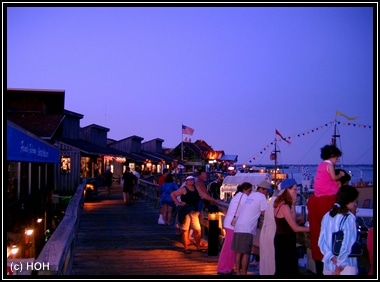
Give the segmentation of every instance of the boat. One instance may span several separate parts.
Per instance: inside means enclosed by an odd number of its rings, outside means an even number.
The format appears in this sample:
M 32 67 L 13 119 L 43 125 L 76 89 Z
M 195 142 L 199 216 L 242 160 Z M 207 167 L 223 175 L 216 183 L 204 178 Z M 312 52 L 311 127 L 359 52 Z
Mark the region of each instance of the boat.
M 237 190 L 238 185 L 242 184 L 244 182 L 248 182 L 252 184 L 254 188 L 257 188 L 258 184 L 264 181 L 271 183 L 272 179 L 271 174 L 264 172 L 255 172 L 249 173 L 243 172 L 239 172 L 234 175 L 229 175 L 225 177 L 220 188 L 220 199 L 228 203 L 232 197 Z
M 270 156 L 270 160 L 274 160 L 274 166 L 257 167 L 257 166 L 242 165 L 241 167 L 234 168 L 234 173 L 225 177 L 221 186 L 220 191 L 220 199 L 228 203 L 236 191 L 238 186 L 244 182 L 250 182 L 255 190 L 260 182 L 265 181 L 270 183 L 275 190 L 281 181 L 288 178 L 288 174 L 284 173 L 278 166 L 277 161 L 277 154 L 280 152 L 277 148 L 277 140 L 275 137 L 274 144 L 274 152 L 273 150 Z M 270 196 L 272 193 L 270 191 Z

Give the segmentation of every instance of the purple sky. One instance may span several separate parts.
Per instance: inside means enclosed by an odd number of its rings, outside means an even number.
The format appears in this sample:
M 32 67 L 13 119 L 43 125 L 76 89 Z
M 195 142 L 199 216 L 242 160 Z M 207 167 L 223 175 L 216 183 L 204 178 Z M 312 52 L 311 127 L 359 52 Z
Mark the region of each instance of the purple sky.
M 225 154 L 238 155 L 238 164 L 273 164 L 269 157 L 275 138 L 276 129 L 285 137 L 290 137 L 291 145 L 283 141 L 277 143 L 279 151 L 278 164 L 316 164 L 320 162 L 320 148 L 329 143 L 334 130 L 332 123 L 335 118 L 341 123 L 337 128 L 341 138 L 336 142 L 343 152 L 340 164 L 373 164 L 373 151 L 374 92 L 374 51 L 378 52 L 374 36 L 374 15 L 371 7 L 128 7 L 57 7 L 52 8 L 40 7 L 16 7 L 7 9 L 6 67 L 8 88 L 52 89 L 65 90 L 65 109 L 82 114 L 81 127 L 96 124 L 109 128 L 108 137 L 117 140 L 136 135 L 144 138 L 143 142 L 158 138 L 164 139 L 163 148 L 173 148 L 181 142 L 181 124 L 188 126 L 195 130 L 190 140 L 203 139 L 216 150 L 224 150 Z M 337 110 L 346 115 L 359 118 L 351 121 L 342 116 L 336 116 Z

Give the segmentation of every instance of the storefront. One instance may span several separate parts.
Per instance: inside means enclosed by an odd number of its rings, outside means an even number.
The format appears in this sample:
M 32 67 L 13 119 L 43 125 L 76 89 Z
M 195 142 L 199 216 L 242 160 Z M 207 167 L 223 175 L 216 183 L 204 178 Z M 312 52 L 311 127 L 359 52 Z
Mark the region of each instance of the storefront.
M 54 174 L 55 168 L 59 162 L 59 154 L 57 149 L 47 142 L 41 139 L 15 124 L 7 120 L 7 168 L 5 178 L 7 181 L 6 192 L 7 214 L 7 244 L 14 246 L 20 245 L 20 257 L 33 257 L 42 245 L 39 239 L 43 237 L 43 233 L 50 225 L 50 220 L 46 214 L 46 209 L 48 202 L 49 196 L 54 187 L 55 178 Z M 29 241 L 33 237 L 33 242 Z M 31 245 L 25 245 L 27 243 Z
M 59 163 L 59 152 L 54 146 L 32 134 L 24 129 L 9 121 L 7 123 L 7 164 L 8 180 L 7 193 L 8 199 L 16 200 L 31 194 L 33 190 L 40 190 L 43 186 L 54 185 L 54 174 L 47 174 L 50 167 L 54 172 L 54 165 Z

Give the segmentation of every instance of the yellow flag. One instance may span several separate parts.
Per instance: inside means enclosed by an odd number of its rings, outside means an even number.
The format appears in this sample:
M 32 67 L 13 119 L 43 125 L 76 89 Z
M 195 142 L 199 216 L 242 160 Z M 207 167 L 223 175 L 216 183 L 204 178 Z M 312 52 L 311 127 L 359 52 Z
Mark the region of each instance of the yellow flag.
M 336 113 L 337 116 L 342 116 L 349 120 L 355 120 L 359 117 L 356 116 L 354 117 L 350 117 L 337 110 Z

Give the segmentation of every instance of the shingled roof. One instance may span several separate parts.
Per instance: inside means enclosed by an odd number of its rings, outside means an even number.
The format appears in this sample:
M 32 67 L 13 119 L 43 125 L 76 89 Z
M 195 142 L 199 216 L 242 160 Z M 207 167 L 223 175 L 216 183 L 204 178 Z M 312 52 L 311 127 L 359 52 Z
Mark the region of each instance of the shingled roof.
M 71 146 L 79 149 L 84 153 L 90 154 L 95 155 L 93 154 L 106 155 L 111 155 L 125 157 L 128 155 L 124 152 L 110 147 L 104 147 L 82 139 L 76 139 L 60 138 L 56 138 L 56 140 L 67 144 Z
M 8 112 L 6 118 L 15 123 L 43 139 L 52 139 L 57 129 L 58 129 L 64 118 L 64 114 L 47 114 L 39 113 L 17 112 Z

